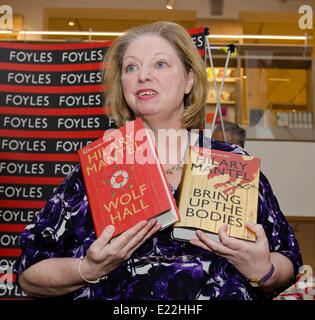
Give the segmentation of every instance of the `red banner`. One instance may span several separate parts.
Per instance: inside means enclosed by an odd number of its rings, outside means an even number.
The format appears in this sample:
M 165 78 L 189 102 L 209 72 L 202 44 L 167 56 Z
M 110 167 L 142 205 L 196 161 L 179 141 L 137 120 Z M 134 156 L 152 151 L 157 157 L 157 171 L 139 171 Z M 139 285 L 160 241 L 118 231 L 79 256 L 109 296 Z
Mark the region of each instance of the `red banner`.
M 19 247 L 19 234 L 36 216 L 56 187 L 71 172 L 78 161 L 77 150 L 101 136 L 105 130 L 114 126 L 113 120 L 107 116 L 103 106 L 104 96 L 101 75 L 104 55 L 112 42 L 83 43 L 31 44 L 16 42 L 0 42 L 0 260 L 0 299 L 26 299 L 25 295 L 15 283 L 15 277 L 11 275 L 14 264 L 21 251 Z M 202 56 L 204 55 L 205 41 L 205 28 L 198 28 L 188 31 Z

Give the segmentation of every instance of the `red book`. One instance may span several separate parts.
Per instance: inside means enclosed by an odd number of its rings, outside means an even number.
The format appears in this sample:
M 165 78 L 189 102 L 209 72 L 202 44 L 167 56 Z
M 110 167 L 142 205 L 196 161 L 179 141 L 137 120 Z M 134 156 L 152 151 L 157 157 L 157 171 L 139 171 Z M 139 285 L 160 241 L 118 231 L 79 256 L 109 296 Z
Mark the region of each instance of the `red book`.
M 155 216 L 163 229 L 179 220 L 179 213 L 158 157 L 156 149 L 148 132 L 144 127 L 140 118 L 118 129 L 105 131 L 103 137 L 78 150 L 79 157 L 85 185 L 97 237 L 99 236 L 107 225 L 112 225 L 116 228 L 113 236 L 120 234 L 142 220 L 147 220 Z

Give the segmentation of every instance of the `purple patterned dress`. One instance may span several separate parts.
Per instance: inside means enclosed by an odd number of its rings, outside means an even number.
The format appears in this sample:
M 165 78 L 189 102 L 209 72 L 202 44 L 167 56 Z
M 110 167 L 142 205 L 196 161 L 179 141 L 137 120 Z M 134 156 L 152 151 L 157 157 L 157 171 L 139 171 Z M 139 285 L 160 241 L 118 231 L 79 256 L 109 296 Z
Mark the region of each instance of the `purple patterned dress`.
M 69 299 L 143 300 L 204 299 L 233 299 L 242 300 L 265 299 L 277 295 L 286 288 L 280 288 L 267 297 L 261 290 L 250 286 L 246 278 L 235 269 L 226 259 L 187 243 L 176 241 L 171 238 L 172 228 L 167 228 L 154 235 L 133 254 L 130 259 L 108 274 L 108 279 L 98 284 L 88 285 L 62 298 Z M 87 197 L 79 164 L 71 174 L 67 177 L 50 198 L 37 218 L 21 233 L 20 242 L 22 252 L 15 266 L 14 271 L 17 275 L 21 274 L 26 268 L 44 259 L 59 257 L 82 257 L 96 238 Z M 288 286 L 293 284 L 299 268 L 302 264 L 300 250 L 294 233 L 280 210 L 277 200 L 266 177 L 261 172 L 259 188 L 258 223 L 262 224 L 269 240 L 270 251 L 281 253 L 290 259 L 294 266 L 294 276 Z M 205 139 L 204 146 L 222 150 L 245 154 L 244 150 L 238 146 L 213 140 Z M 178 191 L 171 187 L 175 201 L 178 196 Z

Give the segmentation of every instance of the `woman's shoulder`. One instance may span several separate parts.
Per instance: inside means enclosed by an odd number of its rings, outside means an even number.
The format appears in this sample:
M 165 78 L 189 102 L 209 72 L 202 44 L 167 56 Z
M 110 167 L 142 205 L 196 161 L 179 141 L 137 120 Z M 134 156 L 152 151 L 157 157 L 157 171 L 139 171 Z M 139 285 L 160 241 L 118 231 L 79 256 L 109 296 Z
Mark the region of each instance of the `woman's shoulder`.
M 72 180 L 75 179 L 83 180 L 82 172 L 80 163 L 76 163 L 78 164 L 75 164 L 71 172 L 66 176 L 62 182 L 62 184 L 67 183 Z
M 80 189 L 84 189 L 84 182 L 80 164 L 78 163 L 76 164 L 75 164 L 71 172 L 66 176 L 64 178 L 58 187 L 55 191 L 59 193 L 62 192 L 69 187 L 73 186 L 75 183 Z
M 80 164 L 76 164 L 71 173 L 66 176 L 65 178 L 55 191 L 54 196 L 64 200 L 62 201 L 68 203 L 73 206 L 74 203 L 81 202 L 87 202 L 86 190 L 83 178 Z

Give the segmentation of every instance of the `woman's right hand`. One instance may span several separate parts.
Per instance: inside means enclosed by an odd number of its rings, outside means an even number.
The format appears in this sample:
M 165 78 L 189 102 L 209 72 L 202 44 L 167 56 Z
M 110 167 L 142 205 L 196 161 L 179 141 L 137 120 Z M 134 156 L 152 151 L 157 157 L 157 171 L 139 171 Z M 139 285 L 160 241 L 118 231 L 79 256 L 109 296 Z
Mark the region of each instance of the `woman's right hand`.
M 118 267 L 123 262 L 129 259 L 133 252 L 145 242 L 150 237 L 161 228 L 161 225 L 157 223 L 156 219 L 154 218 L 147 221 L 142 221 L 116 237 L 114 241 L 110 243 L 114 230 L 114 226 L 110 225 L 106 227 L 100 236 L 90 247 L 81 265 L 81 273 L 86 280 L 95 280 L 107 274 Z

